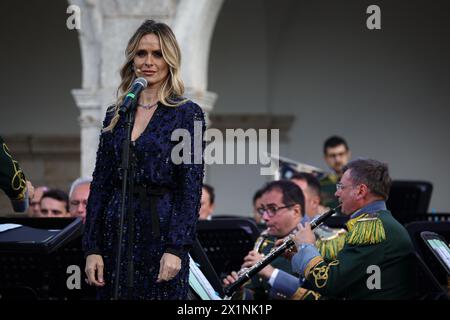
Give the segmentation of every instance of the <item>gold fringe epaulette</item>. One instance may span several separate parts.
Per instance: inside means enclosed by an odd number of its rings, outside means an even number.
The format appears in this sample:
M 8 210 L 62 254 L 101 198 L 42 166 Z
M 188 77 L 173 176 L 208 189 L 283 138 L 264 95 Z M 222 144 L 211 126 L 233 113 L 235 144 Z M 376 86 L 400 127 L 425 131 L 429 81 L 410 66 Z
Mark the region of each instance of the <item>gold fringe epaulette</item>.
M 377 244 L 383 242 L 386 238 L 384 227 L 382 222 L 376 214 L 362 214 L 362 215 L 351 220 L 347 222 L 347 227 L 349 231 L 345 240 L 347 244 L 354 245 L 370 245 Z
M 347 232 L 343 229 L 339 229 L 341 230 L 337 230 L 335 234 L 329 237 L 325 238 L 319 238 L 316 242 L 316 246 L 324 259 L 324 260 L 329 261 L 335 260 L 339 252 L 341 251 L 345 244 L 346 234 Z

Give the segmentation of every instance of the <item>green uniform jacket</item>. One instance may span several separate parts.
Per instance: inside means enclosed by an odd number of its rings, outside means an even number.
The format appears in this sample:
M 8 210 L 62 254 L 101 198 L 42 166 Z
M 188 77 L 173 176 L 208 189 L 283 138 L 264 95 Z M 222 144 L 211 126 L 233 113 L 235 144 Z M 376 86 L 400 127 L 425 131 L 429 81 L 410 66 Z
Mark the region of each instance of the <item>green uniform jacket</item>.
M 344 247 L 338 254 L 336 260 L 327 263 L 320 257 L 316 257 L 309 262 L 305 270 L 305 276 L 308 288 L 325 296 L 331 298 L 360 299 L 414 299 L 415 285 L 413 246 L 406 229 L 394 219 L 388 210 L 369 215 L 364 214 L 349 221 L 347 225 L 349 230 L 347 234 Z
M 13 207 L 15 211 L 25 211 L 27 207 L 26 186 L 26 178 L 17 161 L 13 159 L 6 145 L 0 136 L 0 187 L 6 194 L 10 199 L 12 203 Z

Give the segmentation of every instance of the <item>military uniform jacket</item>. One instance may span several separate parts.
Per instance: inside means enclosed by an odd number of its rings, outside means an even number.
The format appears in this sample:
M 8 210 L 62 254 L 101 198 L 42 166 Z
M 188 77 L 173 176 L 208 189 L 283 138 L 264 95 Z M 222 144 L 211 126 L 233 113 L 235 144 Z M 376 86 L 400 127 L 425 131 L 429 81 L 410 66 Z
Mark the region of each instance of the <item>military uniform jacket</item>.
M 347 223 L 348 231 L 344 246 L 337 256 L 335 260 L 327 262 L 320 256 L 316 256 L 309 261 L 304 271 L 306 282 L 304 286 L 324 296 L 331 298 L 356 299 L 413 299 L 415 279 L 413 264 L 413 247 L 407 231 L 394 219 L 389 211 L 383 210 L 370 214 L 362 214 Z
M 299 287 L 301 284 L 297 274 L 294 276 L 283 271 L 280 269 L 275 278 L 270 291 L 270 296 L 276 299 L 288 299 L 315 300 L 322 299 L 321 295 L 311 290 L 309 290 Z M 346 234 L 346 229 L 331 228 L 323 224 L 314 229 L 315 234 L 317 239 L 315 244 L 320 254 L 326 262 L 328 262 L 336 259 L 337 255 L 344 245 Z
M 4 191 L 11 201 L 15 212 L 22 212 L 26 210 L 28 205 L 26 193 L 26 178 L 17 161 L 13 159 L 8 148 L 2 138 L 0 136 L 0 188 Z

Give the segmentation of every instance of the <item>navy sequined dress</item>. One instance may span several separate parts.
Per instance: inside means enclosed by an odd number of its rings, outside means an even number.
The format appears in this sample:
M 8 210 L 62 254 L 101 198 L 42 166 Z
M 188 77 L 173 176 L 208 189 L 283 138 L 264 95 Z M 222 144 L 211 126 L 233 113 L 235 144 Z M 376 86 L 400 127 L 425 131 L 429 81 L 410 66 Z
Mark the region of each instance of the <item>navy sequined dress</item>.
M 160 103 L 146 128 L 133 144 L 132 150 L 135 165 L 134 190 L 141 190 L 133 195 L 133 216 L 134 240 L 130 250 L 128 232 L 129 218 L 125 216 L 125 230 L 123 237 L 119 296 L 126 299 L 187 299 L 189 264 L 188 251 L 195 237 L 201 194 L 203 175 L 203 156 L 204 144 L 202 140 L 205 128 L 204 113 L 198 105 L 189 100 L 178 107 L 170 107 Z M 105 265 L 104 274 L 105 287 L 98 288 L 98 299 L 111 299 L 114 291 L 115 263 L 118 238 L 118 227 L 121 205 L 121 192 L 122 180 L 120 168 L 122 149 L 122 142 L 126 135 L 125 122 L 121 116 L 113 131 L 101 133 L 96 163 L 87 208 L 87 216 L 85 230 L 83 237 L 83 246 L 86 256 L 90 254 L 101 254 Z M 173 280 L 156 284 L 161 258 L 164 252 L 174 253 L 181 258 L 181 270 Z M 190 139 L 191 144 L 184 145 L 189 154 L 178 152 L 186 160 L 181 163 L 174 163 L 171 158 L 172 148 L 182 142 L 187 143 Z M 133 289 L 129 290 L 126 285 L 128 252 L 132 252 L 133 270 Z M 171 141 L 172 132 L 180 128 L 189 131 L 190 138 Z M 109 124 L 114 114 L 111 107 L 107 112 L 103 125 L 105 127 Z M 157 188 L 160 192 L 155 198 L 145 191 Z M 155 209 L 157 221 L 152 215 Z

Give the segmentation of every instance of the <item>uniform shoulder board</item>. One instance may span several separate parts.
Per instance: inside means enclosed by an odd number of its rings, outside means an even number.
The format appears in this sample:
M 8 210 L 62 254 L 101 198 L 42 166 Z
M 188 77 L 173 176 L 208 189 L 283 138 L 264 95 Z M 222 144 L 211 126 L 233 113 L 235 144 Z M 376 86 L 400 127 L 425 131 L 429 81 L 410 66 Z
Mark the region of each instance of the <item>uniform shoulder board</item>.
M 382 222 L 379 218 L 377 214 L 364 214 L 349 221 L 347 224 L 349 231 L 346 238 L 346 243 L 353 245 L 371 245 L 380 243 L 386 240 L 385 230 Z

